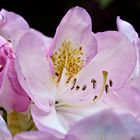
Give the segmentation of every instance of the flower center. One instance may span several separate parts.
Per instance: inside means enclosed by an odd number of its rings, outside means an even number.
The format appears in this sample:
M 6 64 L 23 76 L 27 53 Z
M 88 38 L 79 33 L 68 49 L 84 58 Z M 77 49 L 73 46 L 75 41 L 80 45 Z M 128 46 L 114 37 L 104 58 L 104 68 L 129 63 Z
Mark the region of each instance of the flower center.
M 52 58 L 52 60 L 54 64 L 55 75 L 54 78 L 57 83 L 59 83 L 60 80 L 63 72 L 65 71 L 65 74 L 67 78 L 66 81 L 67 84 L 73 76 L 74 77 L 80 70 L 81 70 L 84 65 L 84 60 L 82 59 L 83 53 L 82 47 L 80 46 L 76 48 L 73 48 L 72 43 L 69 41 L 64 41 L 59 49 L 53 53 Z
M 78 85 L 76 77 L 73 81 L 73 83 L 70 89 L 66 96 L 62 96 L 62 99 L 61 97 L 56 100 L 55 105 L 58 110 L 65 107 L 70 108 L 78 108 L 85 107 L 91 105 L 92 105 L 98 101 L 102 98 L 104 93 L 107 94 L 109 93 L 110 87 L 111 89 L 113 85 L 113 81 L 111 80 L 112 79 L 108 80 L 108 72 L 106 71 L 102 71 L 102 75 L 103 79 L 102 85 L 101 85 L 97 87 L 98 83 L 98 81 L 96 79 L 92 78 L 91 79 L 88 83 L 91 83 L 89 84 L 79 84 Z M 69 91 L 73 91 L 74 92 L 71 92 Z M 100 89 L 95 89 L 98 88 Z

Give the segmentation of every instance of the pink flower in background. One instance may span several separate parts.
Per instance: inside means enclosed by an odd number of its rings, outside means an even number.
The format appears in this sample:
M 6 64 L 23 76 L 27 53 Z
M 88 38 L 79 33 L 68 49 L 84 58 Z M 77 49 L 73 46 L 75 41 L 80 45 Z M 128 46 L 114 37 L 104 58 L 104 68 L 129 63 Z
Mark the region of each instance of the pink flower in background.
M 4 37 L 5 39 L 10 41 L 10 43 L 11 41 L 14 48 L 15 48 L 23 34 L 30 30 L 28 23 L 19 15 L 12 12 L 9 12 L 4 9 L 3 8 L 0 12 L 0 35 Z
M 0 11 L 0 106 L 4 107 L 7 111 L 11 111 L 9 110 L 14 109 L 18 111 L 24 111 L 27 109 L 30 102 L 29 98 L 25 92 L 20 85 L 18 81 L 16 72 L 15 67 L 15 49 L 22 35 L 29 30 L 29 27 L 25 20 L 23 18 L 16 14 L 11 12 L 9 12 L 3 9 L 3 10 Z
M 31 108 L 33 118 L 38 129 L 42 131 L 48 128 L 54 129 L 60 132 L 65 133 L 78 121 L 105 108 L 112 107 L 104 101 L 112 92 L 123 87 L 131 76 L 136 65 L 136 50 L 128 39 L 123 33 L 112 31 L 105 32 L 94 35 L 91 29 L 91 20 L 88 14 L 84 9 L 77 7 L 72 9 L 65 15 L 57 29 L 54 39 L 50 42 L 46 52 L 46 46 L 47 44 L 42 35 L 34 31 L 32 31 L 25 33 L 17 47 L 16 54 L 16 66 L 19 80 L 22 86 L 26 91 L 34 103 Z
M 20 16 L 14 13 L 6 11 L 4 9 L 0 11 L 0 114 L 1 120 L 3 116 L 3 118 L 1 126 L 2 129 L 0 133 L 0 140 L 9 139 L 7 140 L 13 139 L 12 134 L 13 136 L 18 133 L 29 130 L 34 130 L 35 126 L 30 112 L 30 106 L 31 101 L 29 97 L 21 86 L 19 82 L 17 77 L 17 73 L 15 67 L 15 62 L 16 58 L 15 53 L 16 47 L 18 44 L 23 35 L 27 32 L 34 29 L 30 29 L 26 21 Z M 43 37 L 45 38 L 43 38 L 45 42 L 49 42 L 51 39 L 44 36 Z M 38 34 L 42 34 L 39 31 Z M 6 123 L 3 123 L 5 119 Z M 5 128 L 7 127 L 8 129 Z

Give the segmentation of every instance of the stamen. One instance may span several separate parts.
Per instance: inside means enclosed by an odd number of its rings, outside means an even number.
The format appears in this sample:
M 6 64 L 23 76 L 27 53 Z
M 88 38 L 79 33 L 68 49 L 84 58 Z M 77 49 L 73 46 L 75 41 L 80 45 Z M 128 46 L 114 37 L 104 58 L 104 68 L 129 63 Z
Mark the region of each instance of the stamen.
M 75 78 L 73 81 L 73 87 L 76 83 L 77 79 Z
M 109 87 L 109 85 L 107 83 L 105 86 L 105 92 L 108 93 Z
M 92 79 L 91 82 L 93 85 L 93 90 L 96 86 L 96 80 L 94 79 Z
M 113 83 L 113 82 L 110 78 L 109 83 L 110 87 L 112 87 Z
M 76 90 L 80 90 L 78 89 L 80 88 L 77 84 L 76 89 Z
M 106 71 L 102 71 L 103 79 L 103 83 L 100 94 L 99 94 L 98 98 L 97 98 L 93 101 L 96 101 L 101 98 L 102 94 L 104 93 L 105 87 L 107 80 L 108 72 Z
M 60 101 L 55 101 L 55 104 L 58 104 L 59 102 Z
M 98 96 L 94 96 L 94 97 L 93 101 L 97 99 Z
M 86 90 L 87 86 L 85 84 L 82 88 L 83 91 Z
M 56 83 L 59 83 L 61 80 L 63 74 L 65 74 L 67 79 L 66 78 L 66 83 L 69 83 L 72 78 L 83 68 L 84 64 L 83 55 L 84 55 L 83 53 L 82 46 L 80 46 L 76 48 L 74 48 L 72 43 L 69 41 L 64 40 L 58 50 L 56 50 L 53 54 L 51 58 L 52 58 L 52 61 L 54 65 L 54 71 L 58 73 L 57 74 L 56 76 L 55 74 L 53 78 Z
M 56 71 L 55 74 L 56 76 L 60 76 L 59 75 Z
M 75 87 L 74 84 L 71 88 L 72 91 Z
M 96 83 L 96 80 L 95 79 L 91 79 L 91 83 Z
M 71 90 L 74 89 L 77 79 L 75 78 L 73 81 L 73 87 L 72 85 Z
M 81 51 L 82 50 L 82 46 L 78 49 Z

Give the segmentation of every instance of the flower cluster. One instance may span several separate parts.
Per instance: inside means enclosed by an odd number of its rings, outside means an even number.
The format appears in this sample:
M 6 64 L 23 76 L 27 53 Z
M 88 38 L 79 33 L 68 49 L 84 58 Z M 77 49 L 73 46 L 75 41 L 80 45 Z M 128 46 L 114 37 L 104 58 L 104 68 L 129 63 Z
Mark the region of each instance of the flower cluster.
M 117 25 L 118 31 L 109 31 L 93 33 L 91 19 L 88 13 L 83 8 L 75 7 L 68 11 L 61 21 L 53 38 L 48 37 L 37 31 L 29 27 L 28 23 L 20 16 L 12 12 L 9 12 L 3 9 L 0 12 L 0 127 L 0 140 L 140 140 L 140 75 L 140 40 L 137 33 L 131 24 L 117 17 Z

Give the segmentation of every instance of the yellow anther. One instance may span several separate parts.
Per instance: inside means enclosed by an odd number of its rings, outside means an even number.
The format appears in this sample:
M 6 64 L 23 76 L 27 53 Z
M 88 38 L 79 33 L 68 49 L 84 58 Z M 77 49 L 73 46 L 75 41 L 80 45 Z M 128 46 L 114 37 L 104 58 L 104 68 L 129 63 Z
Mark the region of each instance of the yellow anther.
M 83 59 L 82 58 L 83 54 L 82 50 L 83 51 L 81 46 L 80 46 L 76 48 L 75 49 L 70 41 L 64 41 L 59 49 L 53 53 L 52 58 L 52 60 L 54 64 L 55 73 L 58 74 L 54 76 L 54 78 L 58 84 L 59 80 L 60 81 L 62 74 L 65 68 L 66 72 L 65 74 L 67 77 L 67 83 L 68 83 L 70 79 L 76 75 L 81 69 L 83 67 L 84 63 Z

